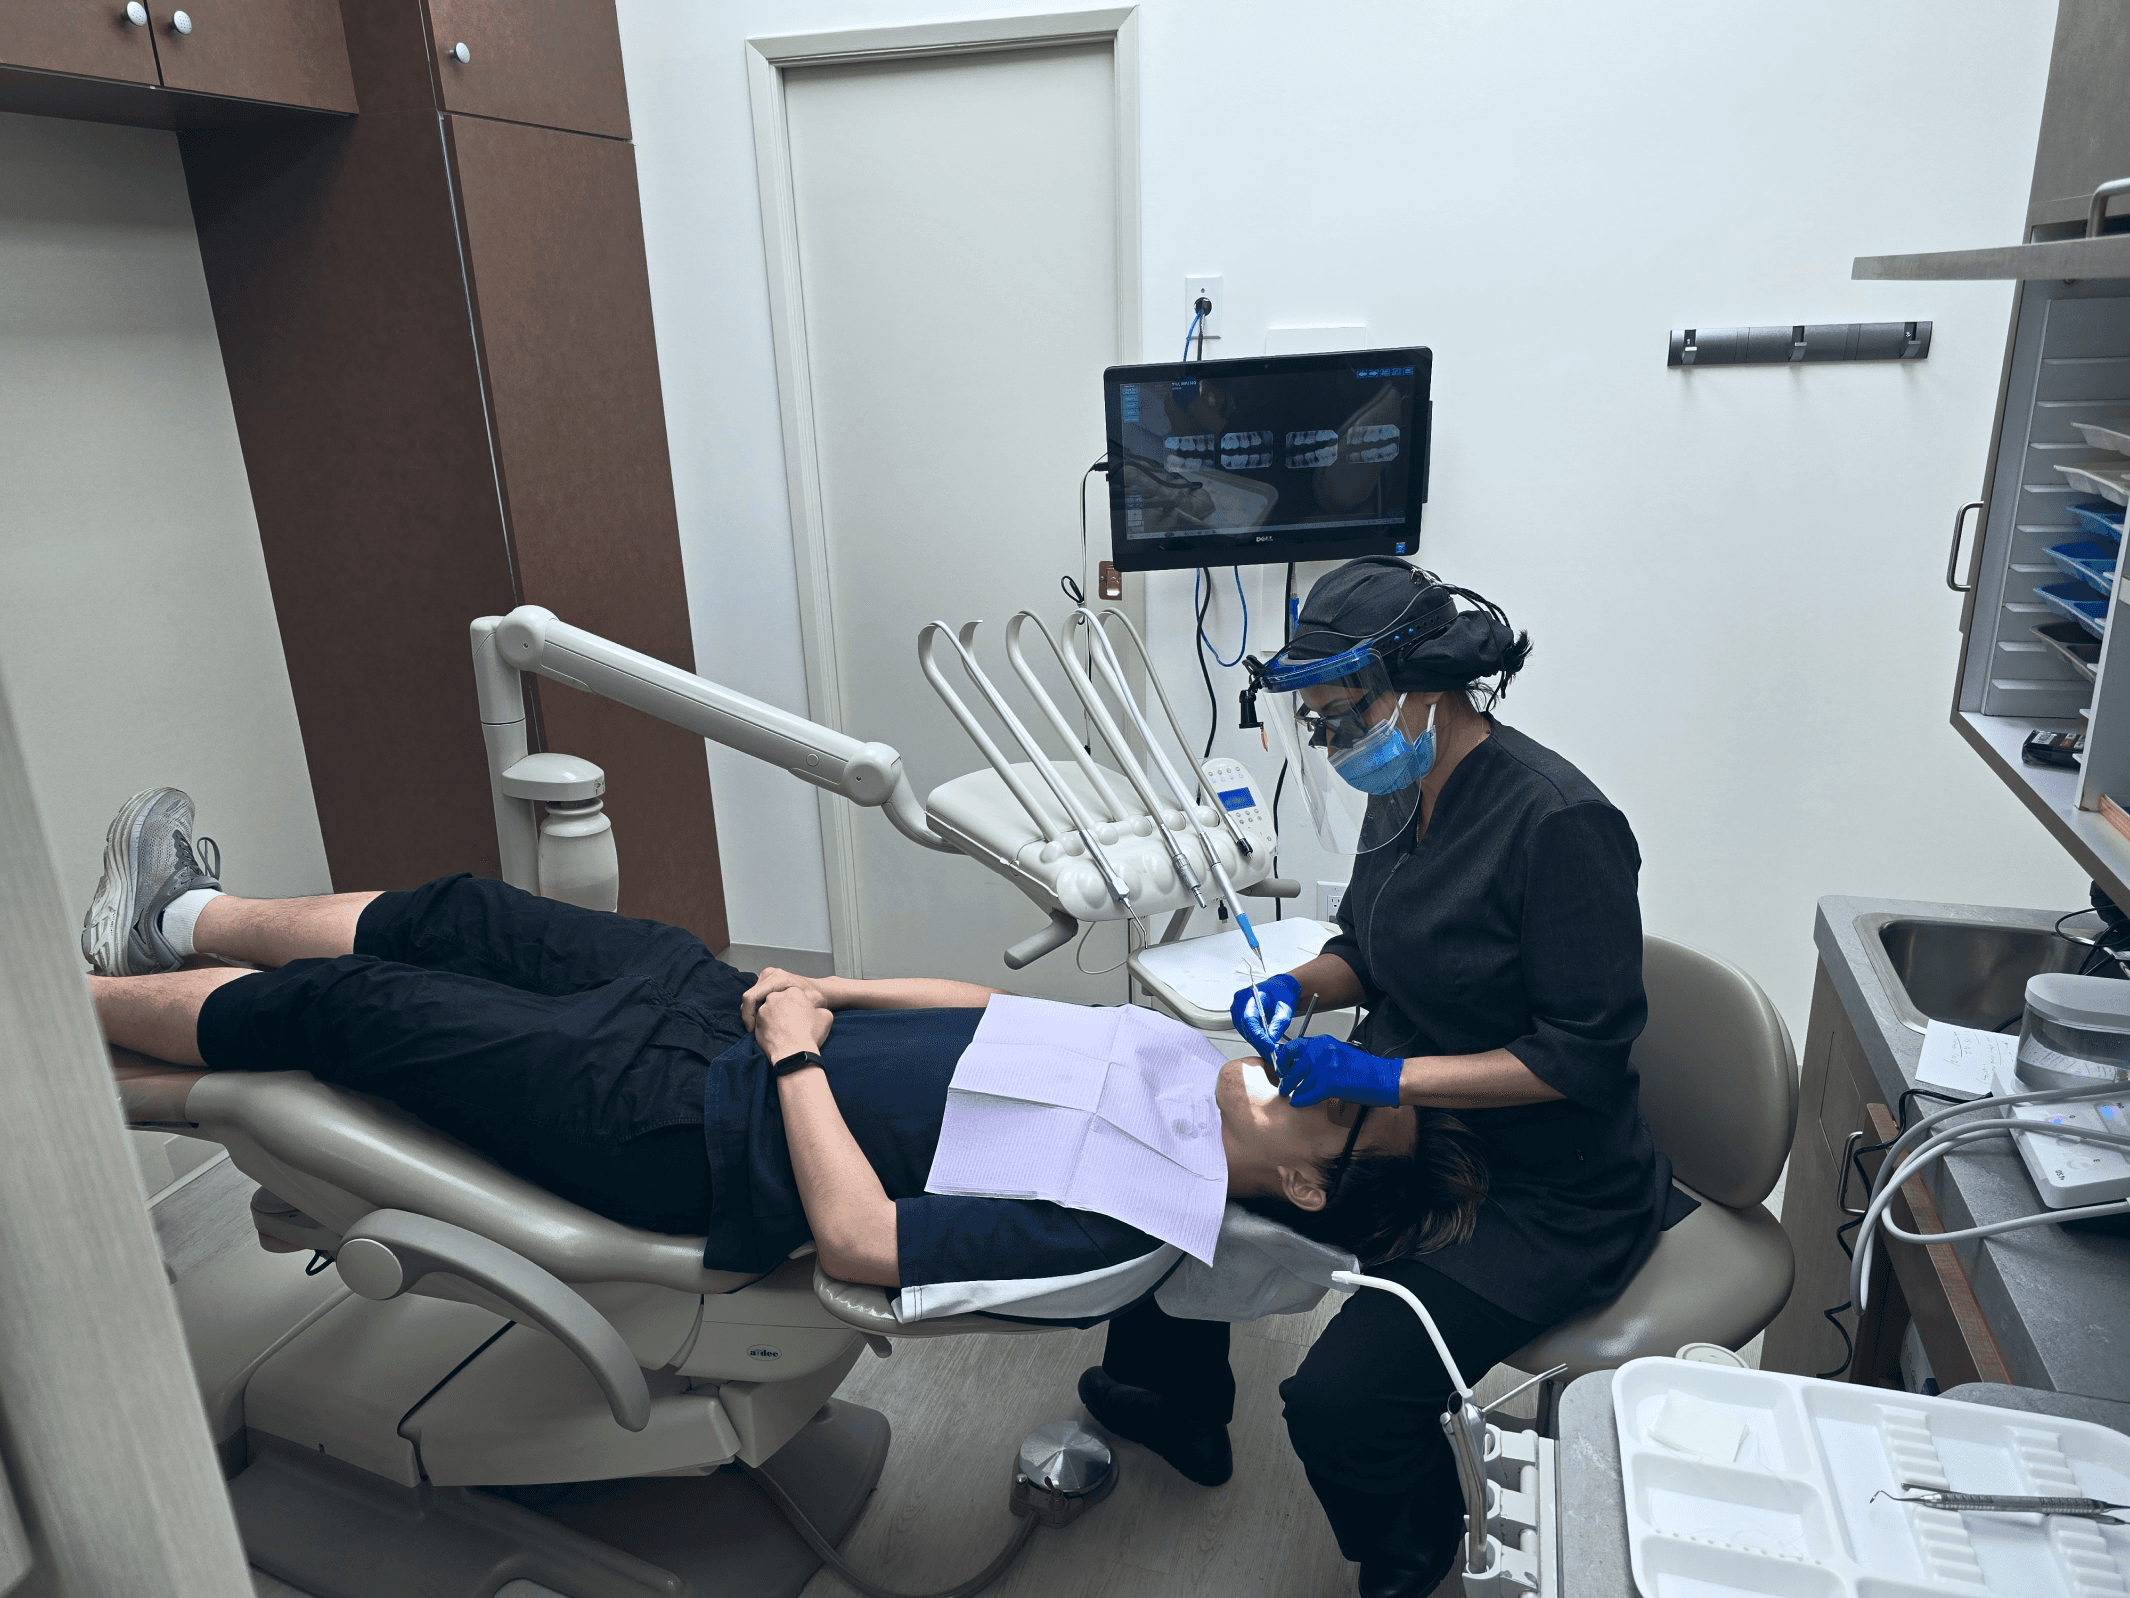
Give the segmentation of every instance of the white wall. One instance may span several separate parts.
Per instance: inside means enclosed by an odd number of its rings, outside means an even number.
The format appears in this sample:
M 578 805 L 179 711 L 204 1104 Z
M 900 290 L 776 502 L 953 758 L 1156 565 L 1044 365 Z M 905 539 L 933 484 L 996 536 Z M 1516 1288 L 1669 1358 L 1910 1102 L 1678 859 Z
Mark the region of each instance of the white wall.
M 1642 842 L 1649 927 L 1731 957 L 1759 977 L 1800 1032 L 1809 998 L 1813 901 L 1834 892 L 2068 907 L 2084 901 L 2082 878 L 1948 727 L 1959 603 L 1940 581 L 1952 510 L 1978 490 L 2011 294 L 2007 286 L 1853 284 L 1852 256 L 2016 239 L 2024 209 L 2054 8 L 2047 0 L 1708 6 L 1665 0 L 1601 7 L 1358 3 L 1300 11 L 1272 0 L 1147 0 L 1141 9 L 1146 331 L 1150 357 L 1181 344 L 1183 275 L 1224 274 L 1226 350 L 1255 354 L 1267 325 L 1366 324 L 1379 343 L 1424 342 L 1435 350 L 1436 462 L 1422 552 L 1429 565 L 1500 600 L 1538 647 L 1504 714 L 1584 767 L 1627 812 Z M 742 45 L 746 36 L 994 13 L 995 4 L 893 12 L 858 0 L 760 0 L 718 7 L 620 0 L 654 292 L 701 669 L 776 703 L 805 707 Z M 814 810 L 765 767 L 714 759 L 735 939 L 826 946 Z M 1667 330 L 1684 325 L 1899 319 L 1934 320 L 1933 354 L 1921 365 L 1678 373 L 1662 365 Z M 1151 579 L 1150 612 L 1171 691 L 1201 709 L 1184 576 Z M 1229 586 L 1209 629 L 1230 653 L 1238 623 Z M 1316 876 L 1291 809 L 1286 870 Z M 1238 685 L 1218 683 L 1224 723 Z
M 121 803 L 139 788 L 173 783 L 194 795 L 201 829 L 223 844 L 232 889 L 265 897 L 329 891 L 328 874 L 174 134 L 0 114 L 0 676 L 69 903 L 85 907 L 100 870 L 104 828 Z

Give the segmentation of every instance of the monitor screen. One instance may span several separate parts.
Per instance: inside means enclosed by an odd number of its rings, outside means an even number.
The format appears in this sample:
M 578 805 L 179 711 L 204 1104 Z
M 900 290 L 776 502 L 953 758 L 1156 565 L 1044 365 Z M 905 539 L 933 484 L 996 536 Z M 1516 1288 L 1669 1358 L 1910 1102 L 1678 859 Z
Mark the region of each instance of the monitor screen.
M 1426 487 L 1431 352 L 1426 347 L 1117 367 L 1104 373 L 1113 561 L 1121 571 L 1415 554 Z

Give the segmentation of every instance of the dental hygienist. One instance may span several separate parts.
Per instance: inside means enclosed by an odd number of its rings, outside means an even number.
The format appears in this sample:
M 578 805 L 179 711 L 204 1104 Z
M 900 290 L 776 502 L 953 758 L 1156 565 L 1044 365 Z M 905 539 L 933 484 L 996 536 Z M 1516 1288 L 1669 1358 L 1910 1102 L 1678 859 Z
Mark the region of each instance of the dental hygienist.
M 1645 1023 L 1637 845 L 1624 815 L 1571 763 L 1490 714 L 1531 647 L 1496 605 L 1392 558 L 1350 561 L 1314 585 L 1289 645 L 1251 674 L 1327 845 L 1356 858 L 1336 937 L 1308 964 L 1262 983 L 1264 1015 L 1249 988 L 1236 995 L 1233 1016 L 1299 1107 L 1332 1098 L 1356 1107 L 1422 1105 L 1454 1111 L 1486 1144 L 1491 1192 L 1468 1239 L 1367 1267 L 1408 1287 L 1427 1304 L 1464 1372 L 1472 1379 L 1557 1324 L 1616 1297 L 1652 1250 L 1659 1231 L 1691 1210 L 1641 1118 L 1630 1048 Z M 1389 1294 L 1353 1295 L 1281 1389 L 1291 1439 L 1346 1557 L 1358 1562 L 1362 1598 L 1419 1598 L 1443 1579 L 1456 1552 L 1464 1509 L 1451 1452 L 1438 1424 L 1450 1383 L 1415 1316 Z M 1089 1407 L 1202 1481 L 1226 1479 L 1223 1391 L 1227 1327 L 1169 1319 L 1150 1307 L 1113 1322 L 1103 1367 L 1082 1380 Z M 1297 1010 L 1313 997 L 1321 1010 L 1366 1006 L 1356 1038 L 1284 1037 Z

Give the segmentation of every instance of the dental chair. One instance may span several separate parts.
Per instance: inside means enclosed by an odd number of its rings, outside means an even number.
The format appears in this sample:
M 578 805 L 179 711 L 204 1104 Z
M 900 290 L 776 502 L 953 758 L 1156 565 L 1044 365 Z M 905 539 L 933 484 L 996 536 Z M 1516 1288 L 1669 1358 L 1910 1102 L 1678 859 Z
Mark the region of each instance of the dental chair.
M 304 1073 L 205 1073 L 184 1097 L 185 1121 L 164 1128 L 222 1144 L 239 1170 L 262 1184 L 250 1207 L 262 1245 L 193 1272 L 175 1285 L 207 1414 L 252 1562 L 316 1598 L 546 1598 L 757 1598 L 796 1593 L 819 1564 L 749 1474 L 766 1475 L 831 1544 L 847 1533 L 879 1476 L 890 1440 L 884 1416 L 830 1397 L 867 1346 L 886 1356 L 889 1336 L 1025 1335 L 1048 1329 L 968 1315 L 899 1324 L 883 1289 L 834 1282 L 817 1271 L 810 1244 L 760 1278 L 704 1269 L 703 1240 L 634 1230 L 559 1199 L 385 1102 L 331 1087 Z
M 1641 1109 L 1656 1145 L 1671 1157 L 1676 1183 L 1700 1200 L 1699 1208 L 1665 1232 L 1619 1298 L 1546 1333 L 1503 1363 L 1534 1374 L 1563 1367 L 1566 1380 L 1649 1355 L 1670 1355 L 1692 1341 L 1739 1349 L 1772 1322 L 1788 1300 L 1796 1270 L 1788 1236 L 1763 1203 L 1784 1171 L 1796 1120 L 1798 1072 L 1792 1043 L 1779 1013 L 1756 982 L 1739 968 L 1685 945 L 1647 934 L 1642 962 L 1649 1018 L 1631 1053 L 1640 1077 Z M 1540 1431 L 1550 1436 L 1558 1379 L 1549 1378 L 1540 1392 Z

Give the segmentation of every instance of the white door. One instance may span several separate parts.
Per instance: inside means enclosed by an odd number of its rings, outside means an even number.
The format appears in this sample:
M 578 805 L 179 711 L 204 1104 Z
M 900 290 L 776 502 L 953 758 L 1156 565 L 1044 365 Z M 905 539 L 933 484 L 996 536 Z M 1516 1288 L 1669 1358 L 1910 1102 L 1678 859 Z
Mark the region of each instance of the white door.
M 1002 652 L 1002 625 L 1015 611 L 1032 607 L 1054 627 L 1067 608 L 1058 579 L 1082 574 L 1079 479 L 1104 450 L 1100 373 L 1118 354 L 1117 123 L 1113 46 L 1108 42 L 785 69 L 784 90 L 803 340 L 820 490 L 816 526 L 825 574 L 827 648 L 809 651 L 834 674 L 843 730 L 899 749 L 919 795 L 982 762 L 919 672 L 915 640 L 924 622 L 983 620 L 978 654 L 1000 687 L 1013 681 Z M 1124 976 L 1081 977 L 1070 947 L 1009 975 L 1000 950 L 1045 925 L 1045 915 L 1004 881 L 964 858 L 920 850 L 871 813 L 847 817 L 839 967 L 852 975 L 951 974 L 1063 999 L 1121 999 Z M 1098 968 L 1122 958 L 1121 927 L 1095 933 L 1085 963 Z M 1091 487 L 1090 561 L 1107 550 L 1103 483 Z

